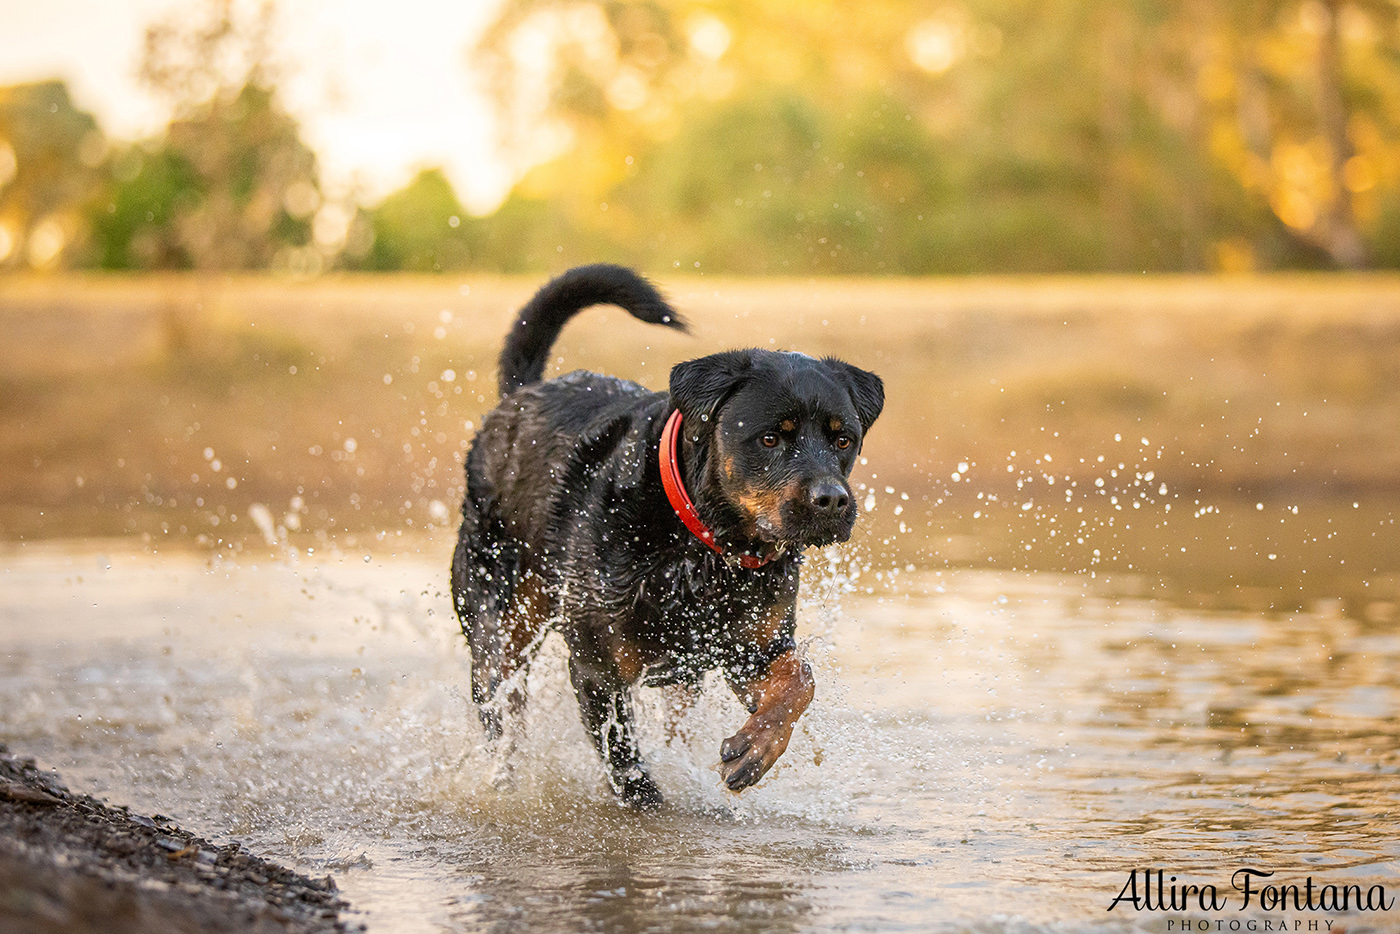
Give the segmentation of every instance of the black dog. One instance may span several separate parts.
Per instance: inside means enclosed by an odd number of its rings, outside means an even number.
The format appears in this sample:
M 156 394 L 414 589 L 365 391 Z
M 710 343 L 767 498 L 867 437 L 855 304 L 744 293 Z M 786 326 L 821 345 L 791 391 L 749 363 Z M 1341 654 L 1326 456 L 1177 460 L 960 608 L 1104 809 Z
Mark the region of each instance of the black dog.
M 568 319 L 591 304 L 616 304 L 640 320 L 685 331 L 685 324 L 646 280 L 619 266 L 578 267 L 549 282 L 520 312 L 500 357 L 500 405 L 484 419 L 466 461 L 467 490 L 452 571 L 455 607 L 472 652 L 472 693 L 489 740 L 503 735 L 503 713 L 519 717 L 525 699 L 520 677 L 549 626 L 561 632 L 570 648 L 569 670 L 584 724 L 606 765 L 613 788 L 629 805 L 657 806 L 662 795 L 643 767 L 632 725 L 631 685 L 681 685 L 691 697 L 707 671 L 720 669 L 752 716 L 721 745 L 723 779 L 733 791 L 755 784 L 787 748 L 793 727 L 814 696 L 813 676 L 796 651 L 794 632 L 801 548 L 847 540 L 858 512 L 846 481 L 869 429 L 884 405 L 880 378 L 841 361 L 758 349 L 729 351 L 682 363 L 671 369 L 669 393 L 654 393 L 632 382 L 582 371 L 541 383 L 550 348 Z

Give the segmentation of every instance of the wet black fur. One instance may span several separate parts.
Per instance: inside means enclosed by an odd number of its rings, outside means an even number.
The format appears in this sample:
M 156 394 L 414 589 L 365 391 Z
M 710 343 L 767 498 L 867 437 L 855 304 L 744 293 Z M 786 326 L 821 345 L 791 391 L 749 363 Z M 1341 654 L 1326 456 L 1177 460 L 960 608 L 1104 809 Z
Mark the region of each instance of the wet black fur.
M 567 319 L 591 304 L 614 303 L 641 320 L 684 330 L 681 319 L 645 280 L 620 266 L 596 265 L 575 269 L 550 282 L 522 310 L 501 355 L 501 404 L 485 417 L 467 458 L 463 520 L 452 569 L 454 603 L 473 656 L 473 696 L 489 738 L 502 735 L 502 715 L 523 705 L 523 690 L 502 683 L 526 666 L 547 625 L 563 634 L 570 652 L 569 669 L 585 727 L 606 764 L 612 785 L 627 802 L 645 806 L 660 803 L 660 794 L 643 768 L 631 720 L 632 683 L 696 685 L 709 670 L 722 670 L 741 698 L 777 654 L 790 649 L 801 547 L 847 539 L 857 512 L 845 480 L 884 401 L 879 377 L 836 360 L 756 349 L 731 351 L 681 363 L 672 370 L 669 393 L 655 393 L 627 380 L 581 371 L 540 383 L 550 346 Z M 668 502 L 660 480 L 658 450 L 663 424 L 675 407 L 683 413 L 682 473 L 697 509 L 729 554 L 778 555 L 760 569 L 743 569 L 710 550 L 684 527 Z M 796 491 L 761 529 L 733 499 L 736 482 L 760 491 Z M 772 641 L 758 630 L 781 614 L 781 638 Z M 619 653 L 644 668 L 630 679 L 618 662 Z M 745 787 L 762 772 L 730 778 L 731 787 Z M 817 487 L 832 495 L 817 509 Z

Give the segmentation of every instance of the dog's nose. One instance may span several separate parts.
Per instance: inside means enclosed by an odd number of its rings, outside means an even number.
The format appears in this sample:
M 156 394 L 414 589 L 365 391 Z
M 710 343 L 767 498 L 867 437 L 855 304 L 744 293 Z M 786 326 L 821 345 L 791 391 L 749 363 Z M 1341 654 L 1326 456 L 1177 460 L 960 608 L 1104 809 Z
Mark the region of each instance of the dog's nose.
M 849 505 L 849 495 L 843 484 L 829 480 L 815 482 L 809 489 L 809 501 L 812 507 L 819 513 L 831 515 L 837 515 L 843 513 Z

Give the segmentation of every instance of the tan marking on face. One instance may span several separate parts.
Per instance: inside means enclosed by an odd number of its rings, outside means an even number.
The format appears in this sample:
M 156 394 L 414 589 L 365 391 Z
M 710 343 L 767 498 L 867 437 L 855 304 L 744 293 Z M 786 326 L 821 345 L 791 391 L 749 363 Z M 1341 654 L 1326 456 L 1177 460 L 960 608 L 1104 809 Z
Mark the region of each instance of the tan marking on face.
M 793 483 L 779 489 L 773 489 L 760 485 L 766 477 L 762 475 L 751 477 L 744 475 L 735 456 L 726 450 L 722 436 L 716 438 L 716 455 L 719 460 L 720 483 L 726 499 L 739 510 L 744 519 L 744 533 L 752 537 L 756 534 L 759 519 L 763 518 L 770 529 L 782 528 L 781 508 L 784 503 L 800 495 L 800 484 Z
M 843 424 L 842 420 L 837 417 L 831 417 L 829 424 L 830 430 L 834 432 L 838 431 L 842 428 Z
M 745 490 L 737 495 L 736 502 L 740 509 L 750 517 L 755 518 L 762 515 L 766 515 L 771 519 L 776 517 L 782 502 L 781 491 L 763 490 L 759 491 Z
M 794 483 L 779 489 L 742 489 L 734 494 L 733 501 L 746 518 L 748 527 L 745 531 L 751 535 L 756 531 L 758 520 L 763 518 L 770 529 L 777 530 L 782 528 L 781 506 L 799 494 L 799 484 Z
M 796 423 L 790 419 L 786 419 L 781 422 L 779 427 L 782 432 L 792 432 L 796 430 Z

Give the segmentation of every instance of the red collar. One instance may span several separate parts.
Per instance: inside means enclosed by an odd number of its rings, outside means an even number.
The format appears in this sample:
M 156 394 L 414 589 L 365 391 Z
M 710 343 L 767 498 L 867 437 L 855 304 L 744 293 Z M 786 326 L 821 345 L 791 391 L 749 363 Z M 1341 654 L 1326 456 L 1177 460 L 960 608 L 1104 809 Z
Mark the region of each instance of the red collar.
M 678 408 L 670 416 L 664 427 L 659 448 L 659 456 L 661 479 L 668 499 L 678 517 L 690 532 L 716 553 L 725 556 L 724 550 L 719 546 L 711 529 L 704 523 L 684 487 L 677 459 L 677 446 L 682 415 Z M 770 563 L 782 553 L 782 548 L 774 549 L 765 558 L 743 553 L 737 556 L 738 565 L 746 569 L 755 569 Z

